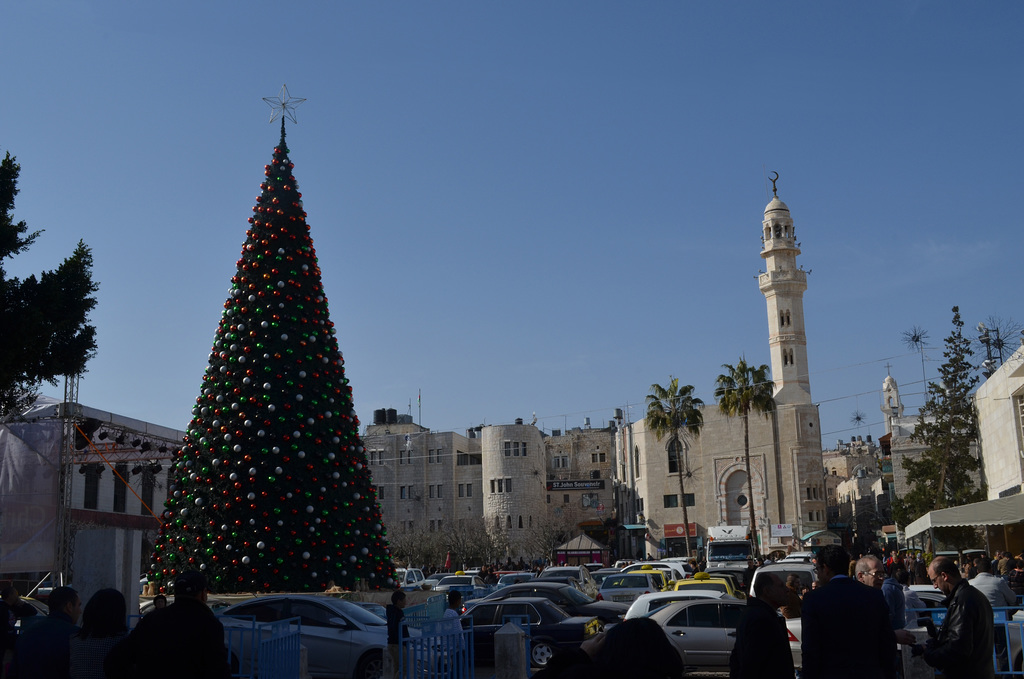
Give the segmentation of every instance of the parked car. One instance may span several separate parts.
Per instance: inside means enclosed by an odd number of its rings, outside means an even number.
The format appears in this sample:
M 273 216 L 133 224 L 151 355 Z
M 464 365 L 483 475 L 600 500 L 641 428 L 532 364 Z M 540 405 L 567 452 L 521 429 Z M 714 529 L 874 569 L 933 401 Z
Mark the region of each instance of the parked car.
M 661 571 L 649 570 L 651 571 L 631 571 L 610 576 L 605 578 L 598 593 L 599 600 L 623 603 L 624 604 L 631 603 L 641 595 L 663 591 L 665 582 Z
M 792 562 L 813 563 L 816 555 L 812 552 L 793 552 L 784 557 L 779 563 Z
M 484 600 L 498 600 L 527 597 L 544 597 L 573 616 L 597 617 L 604 624 L 612 624 L 620 622 L 628 609 L 627 605 L 606 600 L 602 601 L 590 598 L 572 586 L 554 582 L 540 582 L 536 580 L 508 586 L 488 595 Z
M 433 589 L 440 592 L 446 592 L 454 587 L 463 591 L 470 590 L 485 589 L 487 586 L 479 576 L 466 574 L 462 575 L 456 575 L 444 576 Z
M 631 604 L 624 619 L 629 619 L 646 616 L 656 610 L 672 603 L 697 599 L 720 599 L 731 600 L 735 598 L 721 591 L 687 587 L 676 591 L 658 592 L 641 595 Z
M 786 582 L 789 575 L 796 574 L 800 579 L 801 587 L 812 588 L 817 579 L 817 573 L 814 564 L 795 561 L 784 561 L 782 562 L 763 566 L 755 570 L 751 582 L 751 586 L 767 573 L 774 573 L 781 581 Z
M 604 579 L 609 575 L 621 573 L 623 569 L 617 568 L 603 568 L 590 573 L 599 589 Z
M 597 586 L 588 569 L 582 566 L 558 566 L 545 568 L 539 575 L 540 578 L 571 576 L 577 579 L 580 584 L 582 591 L 592 598 L 596 598 L 597 590 Z
M 494 633 L 506 623 L 514 619 L 527 621 L 530 629 L 530 658 L 532 666 L 544 668 L 557 650 L 575 648 L 599 631 L 600 623 L 596 617 L 572 616 L 544 597 L 518 597 L 513 599 L 491 600 L 481 600 L 473 603 L 463 616 L 473 620 L 474 649 L 476 660 L 494 661 Z M 355 679 L 364 679 L 361 675 Z
M 233 605 L 219 612 L 219 617 L 225 628 L 227 644 L 232 655 L 232 663 L 244 673 L 253 669 L 245 667 L 246 655 L 238 646 L 242 637 L 237 631 L 249 629 L 252 622 L 244 618 L 251 615 L 258 624 L 299 617 L 302 643 L 308 650 L 308 673 L 316 679 L 379 679 L 383 670 L 383 653 L 387 644 L 386 623 L 384 619 L 349 601 L 318 595 L 289 594 L 264 596 Z
M 687 579 L 691 574 L 688 570 L 688 564 L 684 564 L 680 562 L 656 561 L 650 561 L 648 562 L 639 562 L 632 564 L 627 568 L 630 570 L 637 570 L 647 566 L 664 571 L 668 574 L 667 579 L 673 581 L 679 581 Z
M 397 587 L 407 591 L 421 589 L 426 578 L 420 568 L 396 568 L 394 578 Z
M 651 613 L 649 617 L 661 626 L 683 661 L 684 674 L 696 672 L 729 672 L 729 657 L 735 642 L 735 628 L 745 605 L 742 601 L 726 601 L 711 599 L 696 599 L 667 605 Z
M 446 572 L 441 572 L 432 574 L 424 580 L 421 584 L 422 587 L 428 589 L 433 589 L 438 584 L 441 579 L 450 575 L 454 575 L 454 573 Z
M 675 588 L 677 591 L 691 588 L 698 589 L 710 589 L 724 592 L 735 598 L 740 599 L 746 598 L 744 592 L 735 588 L 731 579 L 712 577 L 704 572 L 697 572 L 693 579 L 675 582 Z
M 531 572 L 517 572 L 515 573 L 507 573 L 500 576 L 496 584 L 496 588 L 503 588 L 508 586 L 525 582 L 532 580 L 537 576 Z

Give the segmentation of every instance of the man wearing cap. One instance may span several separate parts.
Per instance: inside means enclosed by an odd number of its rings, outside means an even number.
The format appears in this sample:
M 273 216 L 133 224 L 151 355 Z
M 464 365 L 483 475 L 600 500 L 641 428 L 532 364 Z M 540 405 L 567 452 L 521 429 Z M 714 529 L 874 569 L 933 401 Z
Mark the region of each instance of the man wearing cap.
M 113 679 L 173 679 L 187 677 L 199 679 L 228 679 L 231 675 L 224 640 L 223 626 L 206 604 L 208 591 L 205 577 L 200 572 L 190 571 L 179 574 L 174 583 L 175 602 L 165 608 L 154 611 L 142 618 L 128 637 L 112 649 L 105 661 L 104 668 L 108 678 Z

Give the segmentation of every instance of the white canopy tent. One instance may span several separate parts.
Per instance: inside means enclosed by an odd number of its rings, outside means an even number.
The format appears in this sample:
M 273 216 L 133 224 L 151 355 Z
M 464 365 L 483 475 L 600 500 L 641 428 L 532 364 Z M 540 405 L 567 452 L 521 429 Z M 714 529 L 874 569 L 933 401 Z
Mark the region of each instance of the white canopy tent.
M 906 527 L 905 534 L 907 539 L 935 528 L 957 526 L 972 526 L 1009 525 L 1024 522 L 1024 493 L 1012 496 L 929 512 Z

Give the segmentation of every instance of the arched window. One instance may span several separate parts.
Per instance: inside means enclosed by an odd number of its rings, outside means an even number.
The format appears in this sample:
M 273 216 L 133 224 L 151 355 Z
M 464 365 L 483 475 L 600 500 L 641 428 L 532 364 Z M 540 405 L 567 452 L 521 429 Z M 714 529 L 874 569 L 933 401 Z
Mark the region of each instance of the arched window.
M 518 528 L 521 529 L 524 527 L 523 522 L 522 516 L 520 515 L 519 514 L 518 521 Z
M 496 516 L 495 517 L 495 530 L 500 529 L 500 517 Z
M 680 469 L 680 462 L 682 455 L 682 443 L 677 439 L 672 439 L 669 443 L 667 453 L 668 451 L 668 473 L 679 473 Z
M 528 518 L 528 522 L 529 528 L 532 528 L 532 515 L 529 515 Z
M 512 528 L 512 517 L 509 515 L 507 515 L 507 528 L 510 529 Z

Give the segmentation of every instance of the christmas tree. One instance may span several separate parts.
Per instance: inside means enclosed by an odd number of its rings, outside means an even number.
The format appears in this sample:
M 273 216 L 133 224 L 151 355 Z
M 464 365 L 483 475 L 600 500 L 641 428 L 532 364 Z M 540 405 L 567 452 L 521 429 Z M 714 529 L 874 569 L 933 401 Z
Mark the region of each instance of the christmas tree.
M 321 275 L 285 140 L 284 119 L 288 112 L 287 98 L 281 108 L 281 137 L 265 175 L 227 299 L 185 441 L 174 466 L 173 479 L 151 565 L 150 577 L 163 591 L 179 571 L 202 570 L 214 592 L 263 591 L 323 591 L 331 579 L 339 586 L 353 588 L 358 580 L 370 588 L 386 587 L 394 574 L 380 512 L 359 433 L 352 397 L 321 281 Z

